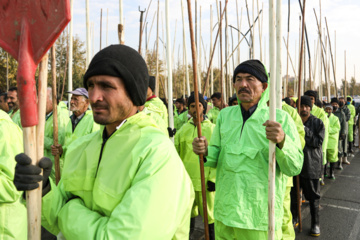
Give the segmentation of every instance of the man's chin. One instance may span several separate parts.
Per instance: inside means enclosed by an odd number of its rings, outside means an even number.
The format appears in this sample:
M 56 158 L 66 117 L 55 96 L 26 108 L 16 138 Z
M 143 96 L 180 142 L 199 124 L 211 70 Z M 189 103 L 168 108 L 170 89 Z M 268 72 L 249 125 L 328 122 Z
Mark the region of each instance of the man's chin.
M 109 124 L 109 123 L 108 119 L 104 116 L 99 114 L 94 113 L 93 116 L 95 122 L 101 125 L 105 125 Z

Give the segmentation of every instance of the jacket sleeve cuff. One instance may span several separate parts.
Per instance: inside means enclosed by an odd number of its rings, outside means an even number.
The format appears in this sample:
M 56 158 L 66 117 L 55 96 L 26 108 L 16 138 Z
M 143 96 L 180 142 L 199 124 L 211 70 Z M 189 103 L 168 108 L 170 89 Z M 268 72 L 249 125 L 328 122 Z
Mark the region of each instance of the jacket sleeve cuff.
M 288 135 L 286 138 L 282 150 L 277 147 L 276 148 L 276 159 L 277 163 L 279 166 L 281 171 L 288 176 L 294 176 L 298 175 L 301 171 L 303 163 L 303 153 L 301 149 L 295 146 L 295 144 Z
M 219 151 L 218 147 L 209 145 L 208 148 L 208 155 L 206 157 L 206 163 L 204 160 L 204 166 L 209 167 L 216 168 L 217 164 L 218 157 L 219 153 Z

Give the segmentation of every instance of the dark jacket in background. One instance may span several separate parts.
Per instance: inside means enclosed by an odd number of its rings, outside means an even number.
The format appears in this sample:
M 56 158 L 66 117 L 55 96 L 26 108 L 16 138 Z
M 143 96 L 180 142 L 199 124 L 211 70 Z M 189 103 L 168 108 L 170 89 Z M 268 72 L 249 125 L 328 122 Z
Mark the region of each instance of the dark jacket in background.
M 340 111 L 342 110 L 338 108 L 333 114 L 339 118 L 340 125 L 341 127 L 339 136 L 340 138 L 347 133 L 346 130 L 346 117 L 343 111 Z
M 346 122 L 348 122 L 351 116 L 351 113 L 349 109 L 345 104 L 344 106 L 340 108 L 343 113 L 344 113 L 346 118 Z
M 309 179 L 320 179 L 322 171 L 321 168 L 323 160 L 322 145 L 324 139 L 325 133 L 325 127 L 322 121 L 311 114 L 308 120 L 304 124 L 305 136 L 305 140 L 306 144 L 303 150 L 304 154 L 304 162 L 302 170 L 300 174 L 301 177 Z

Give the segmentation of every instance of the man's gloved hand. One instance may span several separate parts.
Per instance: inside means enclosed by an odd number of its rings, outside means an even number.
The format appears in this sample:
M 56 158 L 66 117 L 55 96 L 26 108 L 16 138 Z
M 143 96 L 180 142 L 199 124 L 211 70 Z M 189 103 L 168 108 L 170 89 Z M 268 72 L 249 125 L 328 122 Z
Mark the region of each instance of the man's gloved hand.
M 215 190 L 215 183 L 210 181 L 207 181 L 207 190 L 210 192 L 214 192 Z
M 50 191 L 50 187 L 49 178 L 51 171 L 52 167 L 52 163 L 50 159 L 46 157 L 41 158 L 39 162 L 39 166 L 35 166 L 31 164 L 32 160 L 26 154 L 22 153 L 17 155 L 16 155 L 15 159 L 17 163 L 15 169 L 14 184 L 19 191 L 26 191 L 35 189 L 39 187 L 39 183 L 37 182 L 43 181 L 43 186 L 42 188 L 43 192 L 42 196 L 43 196 Z M 41 167 L 43 170 L 43 176 L 40 175 L 41 171 Z

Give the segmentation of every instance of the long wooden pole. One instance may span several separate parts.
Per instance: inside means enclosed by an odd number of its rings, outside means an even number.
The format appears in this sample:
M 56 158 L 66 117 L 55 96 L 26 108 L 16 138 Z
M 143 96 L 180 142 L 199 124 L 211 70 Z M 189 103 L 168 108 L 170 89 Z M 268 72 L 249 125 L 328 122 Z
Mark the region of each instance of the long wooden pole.
M 224 9 L 221 15 L 219 22 L 219 26 L 216 37 L 215 38 L 213 50 L 212 54 L 209 60 L 210 61 L 209 66 L 212 65 L 213 58 L 215 51 L 216 46 L 218 37 L 221 30 L 220 27 L 221 23 L 222 25 L 222 20 L 224 16 L 228 1 L 229 0 L 226 0 L 225 3 Z M 206 79 L 203 90 L 203 95 L 206 95 L 206 91 L 209 80 L 210 72 L 210 68 L 208 68 L 207 72 Z M 220 10 L 221 12 L 221 8 L 220 6 Z
M 140 16 L 140 20 L 139 35 L 139 46 L 138 51 L 141 56 L 141 50 L 142 40 L 143 26 L 142 28 L 143 24 L 143 14 L 146 10 L 146 9 L 143 11 L 140 10 L 140 6 L 139 8 Z
M 102 9 L 101 7 L 100 20 L 100 48 L 99 48 L 101 51 L 102 47 Z
M 169 124 L 168 126 L 172 129 L 174 128 L 173 113 L 173 87 L 172 68 L 171 47 L 170 29 L 169 16 L 169 0 L 165 0 L 165 9 L 166 15 L 165 13 L 166 23 L 166 45 L 167 67 L 168 73 L 167 71 L 168 77 L 168 112 Z M 174 141 L 174 137 L 169 138 L 173 141 Z
M 71 20 L 69 24 L 70 25 L 69 30 L 69 51 L 68 70 L 68 91 L 72 91 L 73 89 L 73 80 L 72 76 L 73 68 L 73 21 Z M 70 4 L 71 8 L 71 14 L 73 17 L 73 4 L 74 0 L 71 0 Z M 71 98 L 71 94 L 68 94 L 68 102 L 70 103 Z M 69 103 L 69 107 L 70 109 L 70 105 Z
M 55 48 L 55 44 L 54 44 L 51 49 L 51 57 L 52 87 L 52 91 L 53 117 L 53 141 L 55 146 L 59 145 L 58 144 L 58 123 L 57 106 L 56 85 L 56 63 Z M 57 185 L 60 180 L 60 170 L 59 159 L 59 155 L 55 155 L 54 157 L 55 169 L 55 173 L 56 183 Z
M 293 70 L 294 76 L 294 81 L 297 77 L 297 75 L 292 59 L 290 55 L 290 53 L 288 49 L 288 46 L 286 42 L 284 36 L 283 39 L 285 46 L 287 49 L 287 55 L 289 59 Z M 295 85 L 295 80 L 294 83 Z M 295 95 L 295 92 L 294 93 Z
M 222 39 L 222 22 L 220 21 L 219 29 L 220 31 L 219 35 L 220 35 L 219 39 L 220 39 L 220 73 L 220 84 L 221 102 L 221 108 L 223 105 L 225 87 L 223 75 L 223 57 L 223 53 L 222 46 L 223 48 Z M 221 11 L 221 0 L 219 4 Z
M 262 63 L 262 31 L 261 29 L 262 25 L 260 24 L 260 20 L 258 25 L 259 27 L 259 40 L 260 56 L 260 60 Z M 260 16 L 259 1 L 260 0 L 257 0 L 257 12 L 258 16 Z M 255 24 L 255 21 L 254 22 Z M 281 40 L 280 41 L 281 43 Z
M 287 51 L 287 55 L 286 72 L 286 79 L 284 83 L 284 97 L 287 97 L 288 95 L 288 81 L 289 77 L 288 72 L 289 56 L 288 44 L 289 42 L 289 36 L 290 20 L 290 0 L 288 0 L 288 15 L 287 32 L 287 40 L 286 45 Z
M 252 59 L 254 57 L 253 54 L 253 36 L 252 25 L 251 27 L 249 12 L 247 0 L 245 0 L 247 12 L 248 23 L 249 25 L 250 33 L 251 43 L 249 47 L 249 59 Z
M 32 165 L 38 165 L 39 160 L 43 157 L 44 135 L 46 96 L 47 74 L 47 59 L 47 53 L 43 58 L 40 64 L 39 75 L 39 80 L 38 84 L 39 90 L 38 95 L 39 99 L 38 106 L 39 110 L 38 112 L 39 120 L 37 126 L 27 127 L 23 127 L 23 136 L 26 141 L 24 141 L 24 151 L 32 160 Z M 27 219 L 28 223 L 27 227 L 28 235 L 28 239 L 33 240 L 41 240 L 41 205 L 42 181 L 41 181 L 38 188 L 30 191 L 26 191 Z
M 299 64 L 299 75 L 298 73 L 299 78 L 298 97 L 298 106 L 297 104 L 298 109 L 298 113 L 300 114 L 301 96 L 301 78 L 300 78 L 302 70 L 302 61 L 304 45 L 305 22 L 305 8 L 306 0 L 303 0 L 302 19 L 301 41 L 300 45 Z M 300 183 L 299 176 L 296 177 L 297 185 L 296 187 L 297 191 L 297 205 L 298 209 L 299 225 L 299 230 L 301 233 L 302 229 L 301 208 L 300 195 L 300 191 L 299 186 L 300 188 Z
M 238 0 L 236 0 L 236 7 L 237 23 L 237 27 L 239 31 L 238 32 L 238 42 L 240 39 L 240 24 L 239 15 L 238 4 Z M 240 48 L 238 48 L 237 55 L 236 67 L 239 63 L 240 65 Z
M 7 51 L 6 54 L 6 91 L 8 91 L 9 87 L 9 79 L 8 75 L 9 71 L 8 72 L 9 66 L 9 57 Z
M 308 60 L 309 64 L 309 75 L 310 89 L 313 89 L 312 79 L 311 72 L 311 58 L 309 42 L 308 37 L 306 25 L 305 26 L 305 36 L 307 49 L 309 61 Z M 300 6 L 301 12 L 303 11 L 302 8 L 301 0 L 299 0 L 299 4 Z M 305 63 L 304 66 L 305 68 Z M 304 78 L 305 80 L 305 75 Z M 305 60 L 305 57 L 304 58 Z
M 320 26 L 319 23 L 315 10 L 313 8 L 315 16 L 318 28 L 318 30 L 320 42 L 321 48 L 320 46 L 321 56 L 321 60 L 323 64 L 324 74 L 326 87 L 325 89 L 327 94 L 326 95 L 328 99 L 330 98 L 330 94 L 328 90 L 328 85 L 329 83 L 326 68 L 324 53 L 325 53 L 325 49 L 324 45 L 322 41 L 321 20 L 320 22 Z
M 106 46 L 108 46 L 108 7 L 107 9 L 107 15 L 106 28 Z
M 282 107 L 282 79 L 281 73 L 282 75 L 282 64 L 281 60 L 282 54 L 281 40 L 282 36 L 282 20 L 281 9 L 282 3 L 281 5 L 281 0 L 277 0 L 276 7 L 276 97 L 276 108 L 277 108 L 281 109 Z
M 276 51 L 275 53 L 276 45 L 276 22 L 275 15 L 276 17 L 275 8 L 275 0 L 269 0 L 269 43 L 270 65 L 270 97 L 269 104 L 270 102 L 269 111 L 269 120 L 276 121 L 276 74 L 272 74 L 276 72 Z M 275 181 L 276 171 L 275 148 L 275 143 L 269 140 L 269 158 L 268 181 L 268 240 L 275 240 Z
M 213 16 L 212 5 L 210 5 L 210 53 L 209 57 L 212 56 L 213 50 L 214 52 L 213 43 L 213 29 Z M 210 95 L 212 95 L 214 91 L 213 86 L 214 77 L 213 74 L 213 65 L 211 61 L 210 68 L 210 84 L 211 86 L 210 91 Z
M 193 72 L 194 82 L 193 80 L 194 87 L 196 111 L 197 116 L 195 125 L 197 126 L 197 131 L 199 139 L 202 136 L 201 129 L 200 115 L 199 106 L 199 100 L 197 80 L 197 60 L 195 42 L 193 30 L 191 10 L 191 0 L 187 0 L 188 10 L 189 24 L 190 32 L 191 46 L 192 52 Z M 206 190 L 205 186 L 204 165 L 204 161 L 202 153 L 199 157 L 200 157 L 200 167 L 201 179 L 203 211 L 203 218 L 205 234 L 205 240 L 209 240 L 209 236 L 208 217 L 207 211 Z
M 119 31 L 119 44 L 124 44 L 125 40 L 124 32 L 124 28 L 123 11 L 123 0 L 119 0 L 119 23 L 118 27 Z
M 157 20 L 156 37 L 156 85 L 155 92 L 156 96 L 159 96 L 159 13 L 160 15 L 159 8 L 159 0 L 158 0 L 157 9 Z M 164 91 L 165 93 L 165 90 Z
M 251 43 L 252 45 L 252 58 L 255 58 L 255 46 L 254 48 L 255 40 L 255 27 L 254 30 L 252 32 L 252 39 Z M 255 13 L 255 11 L 254 13 L 255 9 L 254 0 L 252 0 L 252 22 L 254 27 L 255 23 L 254 17 Z M 251 26 L 250 27 L 251 29 Z
M 325 21 L 326 25 L 327 33 L 329 40 L 329 47 L 330 53 L 332 64 L 333 73 L 335 89 L 335 95 L 337 99 L 338 96 L 337 86 L 336 77 L 336 70 L 334 62 L 332 50 L 331 45 L 330 37 L 327 21 L 326 17 L 325 16 Z
M 346 99 L 346 97 L 348 93 L 347 89 L 348 87 L 346 76 L 346 49 L 344 52 L 344 76 L 345 74 L 344 83 L 345 83 L 344 90 L 344 96 Z
M 87 69 L 90 63 L 91 55 L 91 45 L 90 28 L 90 21 L 89 12 L 90 14 L 89 5 L 89 0 L 86 0 L 86 69 Z
M 183 48 L 185 60 L 185 65 L 186 81 L 187 91 L 187 95 L 190 96 L 190 88 L 189 75 L 188 66 L 187 51 L 186 40 L 185 23 L 184 13 L 183 4 L 183 0 L 181 0 L 181 9 L 182 15 L 183 33 Z
M 225 51 L 224 56 L 225 54 L 225 59 L 227 59 L 228 53 L 228 24 L 227 9 L 225 12 L 225 49 L 224 49 Z M 223 98 L 225 102 L 227 98 L 226 96 L 228 95 L 226 90 L 226 86 L 228 83 L 228 63 L 226 60 L 225 65 L 225 76 L 224 80 L 225 84 L 224 86 L 225 86 L 223 91 L 224 95 Z
M 337 67 L 336 62 L 336 29 L 334 32 L 334 64 L 336 70 L 336 65 Z M 338 88 L 336 91 L 338 92 Z M 359 147 L 360 149 L 360 145 L 359 143 Z M 360 133 L 359 136 L 360 138 Z

